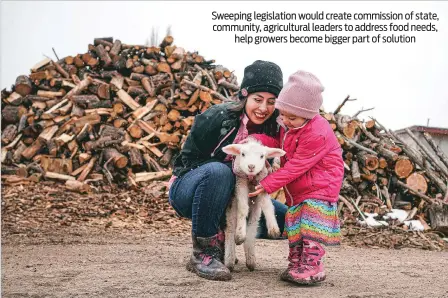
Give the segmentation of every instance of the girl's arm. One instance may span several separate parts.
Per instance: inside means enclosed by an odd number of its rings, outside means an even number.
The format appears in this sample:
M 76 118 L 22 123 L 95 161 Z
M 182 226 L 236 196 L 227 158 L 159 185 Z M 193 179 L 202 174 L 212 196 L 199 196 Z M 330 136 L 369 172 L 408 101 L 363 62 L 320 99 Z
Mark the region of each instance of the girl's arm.
M 300 177 L 314 166 L 327 154 L 325 135 L 317 135 L 315 134 L 300 142 L 295 152 L 293 158 L 286 162 L 285 166 L 272 173 L 262 180 L 260 182 L 266 192 L 270 194 L 285 186 Z

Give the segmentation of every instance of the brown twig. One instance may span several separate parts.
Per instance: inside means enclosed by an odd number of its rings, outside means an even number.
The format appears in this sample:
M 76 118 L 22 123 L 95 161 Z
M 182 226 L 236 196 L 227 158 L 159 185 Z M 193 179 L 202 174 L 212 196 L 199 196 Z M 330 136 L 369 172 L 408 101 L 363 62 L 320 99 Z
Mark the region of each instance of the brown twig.
M 52 49 L 58 61 L 60 60 L 57 54 L 56 53 L 55 49 L 53 47 Z
M 340 112 L 340 111 L 344 105 L 347 101 L 354 101 L 357 99 L 350 99 L 350 98 L 349 94 L 344 100 L 337 108 L 334 112 L 333 114 L 335 115 Z
M 356 118 L 357 116 L 363 112 L 372 110 L 375 108 L 371 108 L 367 109 L 362 109 L 355 114 L 354 114 L 352 118 Z

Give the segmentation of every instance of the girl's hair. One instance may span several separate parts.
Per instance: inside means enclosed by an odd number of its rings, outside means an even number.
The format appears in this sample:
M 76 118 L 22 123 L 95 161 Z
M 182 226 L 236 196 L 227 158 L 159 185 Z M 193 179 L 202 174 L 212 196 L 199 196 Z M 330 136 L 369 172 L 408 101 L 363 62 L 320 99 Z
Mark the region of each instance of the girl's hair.
M 277 109 L 275 109 L 273 114 L 262 124 L 261 133 L 274 137 L 276 136 L 279 130 L 279 126 L 276 120 L 280 113 Z M 241 99 L 237 97 L 234 98 L 237 103 L 228 108 L 231 111 L 242 113 L 245 112 L 245 108 L 247 101 L 248 97 L 246 96 L 247 97 L 242 97 Z

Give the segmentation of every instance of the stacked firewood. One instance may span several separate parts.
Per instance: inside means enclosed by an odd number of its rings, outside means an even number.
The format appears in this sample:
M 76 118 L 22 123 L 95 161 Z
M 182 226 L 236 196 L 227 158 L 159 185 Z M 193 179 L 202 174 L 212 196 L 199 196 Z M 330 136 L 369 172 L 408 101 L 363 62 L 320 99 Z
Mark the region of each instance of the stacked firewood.
M 407 133 L 415 140 L 419 146 L 418 150 L 409 145 L 404 139 L 392 131 L 387 129 L 372 117 L 370 121 L 363 122 L 357 119 L 358 113 L 352 117 L 340 114 L 341 107 L 351 99 L 347 97 L 341 105 L 332 113 L 321 111 L 321 115 L 329 121 L 343 149 L 343 154 L 346 170 L 345 178 L 340 195 L 339 209 L 344 214 L 341 218 L 349 218 L 354 214 L 364 217 L 363 212 L 376 213 L 379 217 L 394 208 L 409 211 L 407 220 L 416 219 L 421 221 L 423 226 L 428 227 L 428 216 L 432 229 L 438 227 L 442 230 L 448 229 L 447 195 L 448 171 L 448 160 L 443 153 L 435 144 L 430 135 L 424 134 L 429 145 L 423 145 L 409 129 Z
M 174 45 L 172 36 L 166 36 L 159 46 L 128 45 L 112 38 L 96 38 L 85 53 L 66 57 L 57 61 L 47 58 L 32 67 L 30 74 L 18 76 L 10 91 L 2 90 L 2 168 L 3 180 L 9 184 L 40 181 L 41 177 L 66 181 L 67 188 L 82 191 L 89 191 L 89 181 L 106 181 L 136 186 L 140 182 L 166 178 L 171 175 L 170 163 L 185 141 L 196 115 L 217 104 L 230 100 L 239 88 L 236 76 L 222 65 L 214 65 L 214 60 L 206 60 L 197 52 L 187 52 L 184 48 Z

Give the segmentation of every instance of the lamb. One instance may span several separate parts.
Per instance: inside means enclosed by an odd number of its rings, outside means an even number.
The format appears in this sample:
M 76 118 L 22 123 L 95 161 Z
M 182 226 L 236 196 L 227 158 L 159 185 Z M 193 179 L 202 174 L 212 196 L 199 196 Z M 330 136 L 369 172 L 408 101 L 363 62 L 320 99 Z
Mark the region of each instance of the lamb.
M 235 156 L 233 163 L 233 170 L 236 176 L 235 192 L 226 211 L 225 248 L 225 265 L 232 271 L 235 264 L 235 246 L 244 243 L 244 248 L 246 259 L 246 266 L 252 272 L 255 268 L 256 262 L 254 249 L 256 236 L 258 225 L 262 210 L 265 217 L 269 237 L 276 238 L 280 236 L 280 231 L 275 216 L 274 207 L 269 196 L 265 193 L 252 198 L 247 197 L 249 193 L 254 191 L 257 183 L 269 174 L 266 164 L 266 159 L 283 156 L 286 152 L 280 149 L 266 147 L 261 144 L 255 139 L 250 137 L 239 144 L 234 144 L 226 146 L 221 150 L 226 153 Z M 248 223 L 245 222 L 248 216 Z

